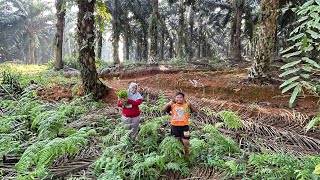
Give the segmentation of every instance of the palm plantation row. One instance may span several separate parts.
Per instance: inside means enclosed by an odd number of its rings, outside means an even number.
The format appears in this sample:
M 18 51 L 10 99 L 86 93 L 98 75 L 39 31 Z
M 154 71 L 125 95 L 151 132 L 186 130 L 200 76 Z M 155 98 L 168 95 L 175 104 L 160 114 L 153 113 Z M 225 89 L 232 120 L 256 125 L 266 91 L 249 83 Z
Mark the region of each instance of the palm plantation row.
M 80 178 L 107 179 L 210 179 L 319 179 L 320 169 L 319 103 L 320 91 L 320 43 L 320 0 L 314 0 L 107 0 L 0 0 L 0 177 L 5 179 L 70 178 L 81 173 Z M 172 136 L 173 118 L 191 128 L 178 130 L 183 144 Z M 121 115 L 126 116 L 127 125 L 135 120 L 134 135 L 121 122 Z M 166 116 L 165 112 L 181 109 L 185 116 Z M 167 98 L 176 90 L 182 91 L 175 96 L 178 105 Z M 189 101 L 184 104 L 184 92 Z M 293 109 L 286 108 L 287 100 Z M 107 72 L 105 77 L 101 76 L 102 72 Z M 70 71 L 76 74 L 67 76 Z M 134 115 L 127 115 L 135 110 Z
M 275 1 L 236 0 L 232 1 L 216 0 L 204 0 L 200 1 L 188 0 L 165 0 L 158 2 L 158 0 L 145 0 L 121 1 L 113 0 L 88 2 L 93 8 L 90 13 L 86 6 L 81 6 L 80 2 L 66 1 L 60 0 L 55 2 L 56 12 L 56 29 L 54 25 L 54 18 L 51 13 L 53 7 L 44 2 L 36 1 L 11 0 L 2 3 L 1 26 L 2 35 L 1 40 L 1 61 L 20 59 L 27 63 L 35 63 L 46 62 L 52 55 L 56 59 L 56 69 L 62 69 L 62 58 L 67 55 L 81 58 L 80 52 L 82 48 L 79 42 L 79 33 L 88 33 L 96 50 L 95 54 L 97 58 L 101 58 L 103 44 L 109 39 L 112 43 L 112 60 L 114 64 L 120 64 L 119 51 L 119 40 L 123 41 L 123 60 L 154 63 L 165 60 L 176 59 L 184 61 L 191 61 L 195 59 L 204 59 L 205 61 L 215 59 L 227 59 L 233 63 L 240 63 L 246 57 L 254 60 L 249 77 L 260 82 L 271 80 L 270 69 L 272 61 L 279 57 L 279 50 L 288 48 L 293 44 L 286 41 L 290 36 L 290 32 L 299 25 L 299 16 L 294 13 L 298 7 L 302 5 L 303 1 Z M 78 21 L 77 33 L 70 31 L 76 24 L 74 7 L 78 2 L 80 14 L 85 11 L 84 18 L 88 18 L 86 25 L 92 20 L 92 32 L 82 32 Z M 112 33 L 111 38 L 107 39 L 103 36 L 107 31 Z M 311 56 L 316 57 L 317 53 L 312 51 Z M 51 43 L 55 32 L 55 43 Z M 55 51 L 47 49 L 54 46 Z M 310 5 L 315 1 L 309 1 Z M 107 53 L 111 54 L 110 48 Z M 78 15 L 78 19 L 83 17 Z

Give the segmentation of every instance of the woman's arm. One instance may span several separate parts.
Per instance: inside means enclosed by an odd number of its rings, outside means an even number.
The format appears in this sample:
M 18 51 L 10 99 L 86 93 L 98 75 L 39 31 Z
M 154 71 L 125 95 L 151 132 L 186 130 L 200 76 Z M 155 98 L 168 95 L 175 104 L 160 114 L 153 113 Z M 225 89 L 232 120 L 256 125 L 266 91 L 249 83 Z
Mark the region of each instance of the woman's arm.
M 137 106 L 141 104 L 142 103 L 142 99 L 134 100 L 128 99 L 127 102 L 133 105 Z
M 122 103 L 121 100 L 117 100 L 119 101 L 117 103 L 118 107 L 122 107 Z

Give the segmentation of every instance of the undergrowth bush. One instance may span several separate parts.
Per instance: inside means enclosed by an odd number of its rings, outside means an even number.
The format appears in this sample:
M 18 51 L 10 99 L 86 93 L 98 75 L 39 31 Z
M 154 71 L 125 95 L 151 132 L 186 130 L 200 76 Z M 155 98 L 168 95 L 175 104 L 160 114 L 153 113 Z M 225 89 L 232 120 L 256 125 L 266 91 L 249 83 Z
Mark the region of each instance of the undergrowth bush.
M 224 122 L 224 123 L 228 129 L 236 129 L 243 128 L 243 123 L 242 123 L 240 118 L 235 112 L 225 111 L 221 111 L 217 114 L 220 116 L 221 116 Z
M 124 126 L 120 124 L 121 120 L 114 120 L 119 123 L 105 136 L 101 138 L 104 143 L 104 151 L 102 156 L 95 162 L 94 169 L 95 175 L 100 179 L 150 179 L 167 178 L 163 176 L 171 171 L 180 173 L 184 175 L 190 174 L 190 167 L 206 168 L 211 167 L 223 173 L 223 179 L 316 179 L 320 177 L 312 173 L 315 167 L 319 162 L 319 157 L 294 157 L 287 155 L 276 153 L 271 154 L 254 152 L 250 154 L 248 159 L 246 150 L 240 149 L 239 145 L 232 139 L 222 134 L 216 127 L 218 125 L 207 125 L 199 129 L 191 124 L 190 155 L 189 159 L 185 158 L 183 144 L 175 138 L 169 135 L 170 130 L 167 125 L 170 120 L 170 116 L 165 116 L 152 119 L 142 118 L 140 129 L 135 142 L 131 142 L 129 137 L 130 131 L 124 130 Z M 243 127 L 241 120 L 235 113 L 227 111 L 223 111 L 216 113 L 209 113 L 215 116 L 220 116 L 224 122 L 224 128 L 231 129 L 237 129 Z M 145 110 L 149 112 L 158 112 L 161 103 L 157 102 L 152 104 L 145 103 Z
M 49 139 L 38 141 L 26 149 L 19 161 L 15 166 L 15 168 L 19 174 L 19 179 L 28 179 L 35 176 L 38 178 L 45 177 L 48 173 L 39 174 L 39 170 L 43 170 L 44 169 L 57 158 L 65 154 L 73 155 L 79 151 L 81 147 L 84 147 L 88 142 L 87 137 L 96 133 L 93 129 L 84 128 L 69 136 L 64 138 L 56 138 L 51 140 Z M 36 165 L 36 171 L 29 173 L 27 177 L 25 176 L 28 171 L 32 165 Z
M 39 179 L 48 176 L 50 173 L 48 169 L 52 162 L 63 155 L 71 156 L 79 152 L 82 148 L 88 144 L 88 136 L 96 135 L 94 130 L 86 128 L 78 130 L 68 127 L 67 125 L 87 115 L 89 111 L 93 111 L 101 107 L 101 103 L 93 101 L 91 96 L 87 96 L 76 98 L 70 102 L 58 102 L 54 104 L 42 101 L 38 99 L 36 91 L 38 86 L 32 85 L 25 88 L 16 101 L 10 99 L 6 99 L 0 102 L 0 106 L 2 114 L 0 118 L 0 132 L 1 136 L 0 143 L 0 156 L 4 156 L 9 153 L 22 154 L 21 158 L 15 167 L 18 173 L 18 179 Z
M 0 156 L 10 153 L 14 153 L 22 155 L 15 167 L 18 173 L 18 179 L 41 179 L 50 176 L 49 168 L 53 162 L 61 157 L 66 156 L 71 159 L 82 149 L 88 145 L 90 136 L 98 136 L 103 150 L 101 157 L 94 164 L 94 172 L 97 178 L 102 179 L 157 179 L 172 171 L 186 175 L 190 173 L 190 167 L 212 168 L 223 173 L 224 179 L 318 179 L 315 168 L 320 162 L 319 157 L 294 157 L 282 154 L 252 153 L 245 159 L 246 149 L 241 149 L 235 141 L 219 132 L 220 128 L 235 129 L 241 129 L 243 125 L 239 116 L 233 112 L 227 111 L 215 112 L 207 108 L 201 109 L 212 116 L 219 116 L 223 121 L 223 126 L 218 123 L 200 128 L 191 123 L 190 158 L 186 159 L 184 155 L 184 148 L 181 142 L 175 138 L 170 136 L 170 131 L 169 127 L 170 117 L 166 116 L 155 118 L 142 117 L 140 129 L 135 142 L 130 141 L 130 131 L 125 130 L 120 119 L 108 117 L 108 113 L 96 111 L 105 106 L 101 103 L 92 101 L 92 96 L 77 97 L 70 102 L 62 102 L 50 103 L 39 100 L 36 93 L 37 85 L 26 86 L 22 85 L 24 89 L 16 100 L 3 98 L 0 102 L 1 115 L 0 120 Z M 143 112 L 159 114 L 167 100 L 162 94 L 157 102 L 150 103 L 146 102 L 141 107 Z M 79 130 L 69 125 L 79 120 L 89 120 L 93 122 Z M 91 126 L 97 126 L 94 131 Z
M 281 69 L 286 70 L 278 76 L 286 79 L 279 87 L 283 89 L 281 93 L 292 91 L 291 96 L 289 102 L 289 107 L 292 107 L 295 100 L 300 93 L 304 93 L 305 90 L 309 91 L 312 94 L 319 97 L 320 93 L 320 88 L 319 77 L 318 73 L 320 69 L 320 60 L 318 56 L 320 51 L 319 46 L 319 39 L 320 35 L 319 30 L 320 23 L 319 25 L 320 2 L 317 0 L 306 0 L 303 5 L 299 7 L 298 11 L 296 13 L 299 19 L 297 20 L 298 25 L 290 34 L 291 37 L 287 40 L 293 43 L 293 45 L 282 51 L 282 57 L 289 60 L 286 64 L 281 67 Z
M 74 84 L 78 81 L 78 77 L 75 77 L 67 78 L 63 76 L 63 71 L 57 71 L 50 69 L 50 67 L 46 65 L 40 65 L 42 66 L 34 65 L 22 65 L 16 64 L 6 63 L 4 64 L 0 64 L 0 81 L 2 81 L 4 72 L 10 75 L 10 77 L 13 77 L 18 80 L 20 86 L 23 88 L 27 87 L 33 83 L 35 83 L 39 86 L 58 86 L 56 85 L 64 86 L 70 84 Z
M 162 107 L 167 103 L 167 98 L 163 95 L 165 94 L 160 94 L 159 99 L 155 102 L 157 103 L 152 104 L 145 102 L 143 102 L 140 106 L 140 108 L 142 112 L 151 113 L 156 112 L 160 112 L 162 111 Z
M 249 166 L 255 168 L 251 175 L 255 179 L 262 179 L 268 177 L 268 179 L 320 179 L 319 175 L 312 174 L 314 168 L 320 161 L 320 157 L 304 157 L 300 158 L 284 154 L 270 153 L 264 153 L 258 154 L 254 153 L 250 155 L 248 163 Z

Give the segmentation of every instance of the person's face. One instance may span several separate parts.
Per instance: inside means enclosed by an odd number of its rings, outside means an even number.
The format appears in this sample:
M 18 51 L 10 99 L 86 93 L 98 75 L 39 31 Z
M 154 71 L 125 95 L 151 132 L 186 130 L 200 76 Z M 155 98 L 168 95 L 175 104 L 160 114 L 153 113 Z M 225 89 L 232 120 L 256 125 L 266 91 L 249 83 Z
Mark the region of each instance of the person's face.
M 137 86 L 134 86 L 134 87 L 130 89 L 133 94 L 135 94 L 137 91 L 138 90 Z
M 184 97 L 183 96 L 179 94 L 179 96 L 178 94 L 175 98 L 175 102 L 179 104 L 183 104 L 184 102 Z

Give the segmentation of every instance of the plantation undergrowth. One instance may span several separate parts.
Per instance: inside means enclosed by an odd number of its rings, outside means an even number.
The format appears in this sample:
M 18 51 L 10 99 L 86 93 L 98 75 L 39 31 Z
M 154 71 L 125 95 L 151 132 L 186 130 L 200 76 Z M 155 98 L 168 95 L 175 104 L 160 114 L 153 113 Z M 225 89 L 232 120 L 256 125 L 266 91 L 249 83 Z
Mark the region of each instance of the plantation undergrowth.
M 219 179 L 317 179 L 320 177 L 312 173 L 314 168 L 320 160 L 320 157 L 307 156 L 305 157 L 297 157 L 287 154 L 275 153 L 266 150 L 262 152 L 252 152 L 247 149 L 240 149 L 239 145 L 235 141 L 221 133 L 217 128 L 224 127 L 227 129 L 237 129 L 243 126 L 239 118 L 234 112 L 223 111 L 214 114 L 221 116 L 224 121 L 223 123 L 201 127 L 191 122 L 190 159 L 184 158 L 184 149 L 182 143 L 170 135 L 170 129 L 168 124 L 170 117 L 166 116 L 155 118 L 143 118 L 139 133 L 135 142 L 130 142 L 129 132 L 124 131 L 121 125 L 116 128 L 106 136 L 102 137 L 104 148 L 101 158 L 96 161 L 95 166 L 95 175 L 100 179 L 168 179 L 175 172 L 179 172 L 182 178 L 187 178 L 194 168 L 211 168 L 218 172 L 223 172 Z M 145 111 L 153 112 L 162 106 L 163 95 L 155 105 L 146 104 L 142 106 Z
M 237 141 L 222 133 L 221 129 L 232 131 L 244 128 L 240 118 L 235 112 L 225 111 L 215 112 L 205 106 L 200 109 L 211 116 L 219 116 L 223 122 L 212 124 L 198 124 L 195 115 L 190 121 L 191 132 L 190 147 L 190 158 L 186 159 L 184 155 L 184 148 L 181 142 L 170 136 L 169 116 L 160 113 L 161 109 L 167 99 L 163 95 L 155 102 L 148 99 L 141 105 L 142 115 L 140 128 L 136 141 L 131 142 L 129 137 L 130 131 L 126 131 L 121 123 L 120 114 L 116 115 L 108 112 L 105 104 L 93 101 L 90 96 L 78 97 L 70 101 L 64 100 L 53 102 L 44 101 L 37 97 L 37 89 L 55 83 L 67 84 L 73 83 L 77 79 L 67 79 L 62 77 L 60 72 L 47 71 L 41 68 L 32 74 L 26 75 L 18 69 L 4 72 L 2 67 L 1 87 L 5 90 L 0 102 L 0 156 L 4 158 L 9 154 L 15 154 L 21 157 L 13 168 L 14 172 L 10 174 L 4 170 L 0 169 L 0 177 L 5 179 L 9 176 L 19 179 L 37 179 L 53 177 L 50 169 L 64 159 L 71 161 L 81 155 L 83 149 L 90 148 L 92 137 L 100 142 L 97 148 L 100 156 L 92 166 L 94 177 L 84 175 L 83 178 L 112 179 L 168 179 L 178 173 L 180 178 L 189 178 L 201 176 L 193 173 L 195 168 L 214 169 L 208 177 L 219 174 L 219 179 L 320 179 L 319 175 L 314 172 L 316 165 L 320 163 L 320 156 L 307 156 L 299 157 L 284 153 L 275 153 L 269 150 L 253 151 L 249 148 L 242 148 Z M 79 122 L 83 122 L 83 125 L 74 126 Z M 30 80 L 38 82 L 29 84 Z M 4 66 L 12 68 L 12 64 Z

